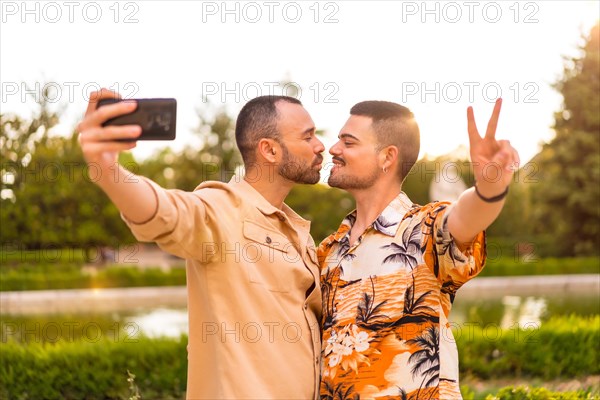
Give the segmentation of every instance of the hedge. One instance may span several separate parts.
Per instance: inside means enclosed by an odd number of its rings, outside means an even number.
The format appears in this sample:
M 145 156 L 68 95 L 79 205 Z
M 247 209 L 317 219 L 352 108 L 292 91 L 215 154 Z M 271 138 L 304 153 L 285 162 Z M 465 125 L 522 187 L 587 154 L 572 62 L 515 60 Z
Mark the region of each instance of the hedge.
M 483 379 L 506 377 L 536 377 L 547 379 L 593 375 L 600 373 L 600 315 L 590 317 L 554 317 L 539 327 L 523 330 L 519 329 L 499 330 L 496 325 L 482 326 L 470 326 L 466 329 L 453 330 L 459 351 L 459 363 L 461 374 L 467 374 Z
M 0 344 L 0 381 L 4 383 L 0 388 L 0 397 L 12 399 L 38 398 L 51 399 L 107 399 L 126 398 L 130 393 L 127 378 L 127 370 L 137 376 L 135 381 L 144 399 L 156 398 L 167 399 L 184 397 L 187 364 L 186 350 L 187 338 L 183 336 L 179 339 L 149 339 L 145 338 L 113 340 L 62 342 L 52 344 L 31 342 L 22 344 L 12 340 Z M 599 374 L 600 316 L 588 318 L 554 318 L 535 330 L 503 330 L 498 338 L 491 338 L 492 330 L 484 328 L 474 328 L 456 335 L 458 344 L 461 376 L 468 374 L 482 379 L 497 378 L 523 378 L 564 379 Z M 505 388 L 497 394 L 499 399 L 535 399 L 558 398 L 546 390 L 522 388 Z M 575 392 L 566 394 L 562 398 L 569 399 L 582 393 Z
M 136 267 L 125 267 L 114 266 L 99 270 L 95 275 L 82 273 L 80 269 L 58 269 L 54 271 L 45 271 L 9 269 L 0 273 L 0 291 L 40 290 L 61 289 L 100 288 L 131 287 L 158 286 L 184 286 L 186 282 L 185 269 L 177 267 L 164 271 L 158 268 L 141 269 Z
M 596 274 L 600 273 L 600 258 L 596 257 L 560 258 L 544 258 L 516 259 L 508 257 L 497 257 L 488 249 L 488 258 L 485 267 L 478 276 L 518 276 L 541 275 L 580 274 Z
M 103 340 L 93 343 L 85 341 L 50 345 L 31 343 L 26 346 L 19 345 L 13 342 L 0 345 L 2 356 L 0 360 L 0 380 L 4 383 L 0 388 L 0 399 L 119 399 L 128 398 L 131 394 L 127 380 L 129 371 L 136 376 L 135 383 L 144 399 L 182 399 L 185 394 L 187 367 L 186 340 L 152 339 L 140 338 L 135 341 L 122 341 L 118 342 Z
M 557 392 L 549 390 L 545 388 L 539 388 L 524 386 L 519 386 L 517 387 L 507 387 L 503 388 L 495 395 L 488 395 L 485 400 L 571 400 L 594 399 L 599 399 L 598 394 L 594 394 L 589 390 L 582 390 L 563 392 Z M 466 396 L 464 400 L 468 400 Z

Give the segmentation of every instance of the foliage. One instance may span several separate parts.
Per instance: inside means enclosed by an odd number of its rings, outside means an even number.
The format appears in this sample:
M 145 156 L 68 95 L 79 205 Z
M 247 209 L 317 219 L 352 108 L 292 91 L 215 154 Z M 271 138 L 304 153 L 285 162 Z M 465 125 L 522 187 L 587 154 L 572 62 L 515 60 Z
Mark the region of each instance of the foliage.
M 502 330 L 495 326 L 482 327 L 475 324 L 453 332 L 459 348 L 460 372 L 483 379 L 505 377 L 540 377 L 544 379 L 562 378 L 600 374 L 600 353 L 598 347 L 600 340 L 600 315 L 585 318 L 572 316 L 551 318 L 548 322 L 532 329 L 523 330 L 519 329 Z
M 134 238 L 120 218 L 118 210 L 109 202 L 108 198 L 93 182 L 97 177 L 97 170 L 88 167 L 85 163 L 75 135 L 70 138 L 56 137 L 45 138 L 43 144 L 39 144 L 31 157 L 31 161 L 20 170 L 23 176 L 18 185 L 13 185 L 13 191 L 16 198 L 15 202 L 8 200 L 2 200 L 2 244 L 22 250 L 52 246 L 56 247 L 114 245 L 133 242 Z
M 286 202 L 291 208 L 304 218 L 311 221 L 311 233 L 317 246 L 324 239 L 329 235 L 337 230 L 342 220 L 348 213 L 354 209 L 355 205 L 354 201 L 348 193 L 336 188 L 330 188 L 324 185 L 317 184 L 315 185 L 296 185 L 287 197 Z
M 185 268 L 173 268 L 168 271 L 164 271 L 159 268 L 147 268 L 141 269 L 137 267 L 110 266 L 99 269 L 95 274 L 85 273 L 79 268 L 67 268 L 73 265 L 67 263 L 66 268 L 50 271 L 46 268 L 29 268 L 29 270 L 4 268 L 0 270 L 1 283 L 0 291 L 42 290 L 63 289 L 109 288 L 122 287 L 171 286 L 185 286 L 186 282 Z
M 517 386 L 519 387 L 506 387 L 502 389 L 495 395 L 488 395 L 485 400 L 569 400 L 592 399 L 598 398 L 588 390 L 583 390 L 564 392 L 559 392 L 551 391 L 545 388 L 541 387 Z
M 534 159 L 539 168 L 539 183 L 535 186 L 532 198 L 536 199 L 535 221 L 534 225 L 538 232 L 553 232 L 559 255 L 581 255 L 600 254 L 600 115 L 598 111 L 600 107 L 600 24 L 597 24 L 592 30 L 582 49 L 582 57 L 568 59 L 564 71 L 564 76 L 555 86 L 564 97 L 563 109 L 555 114 L 555 138 L 544 146 L 542 150 Z
M 506 257 L 499 257 L 497 258 L 488 260 L 485 267 L 478 276 L 525 276 L 548 275 L 575 274 L 596 274 L 600 273 L 600 258 L 596 257 L 562 258 L 545 258 L 517 259 Z
M 140 332 L 141 327 L 135 322 L 135 317 L 118 313 L 95 313 L 91 312 L 84 314 L 73 313 L 65 314 L 1 315 L 0 328 L 0 343 L 13 342 L 23 344 L 37 343 L 51 345 L 59 342 L 70 343 L 84 341 L 95 343 L 102 338 L 113 341 L 132 342 Z
M 21 399 L 114 399 L 130 398 L 131 392 L 127 372 L 131 371 L 136 377 L 135 383 L 138 387 L 142 398 L 179 399 L 184 398 L 187 371 L 186 352 L 187 339 L 176 340 L 139 338 L 133 342 L 101 340 L 95 343 L 86 342 L 66 343 L 61 342 L 53 345 L 30 343 L 24 346 L 11 342 L 0 344 L 2 355 L 0 359 L 0 380 L 4 383 L 0 388 L 0 398 Z
M 142 163 L 134 165 L 134 172 L 150 178 L 163 187 L 192 191 L 202 182 L 208 180 L 214 180 L 226 182 L 236 173 L 241 164 L 241 156 L 235 144 L 234 120 L 223 108 L 215 109 L 209 102 L 203 105 L 209 110 L 197 111 L 199 125 L 194 130 L 196 143 L 186 145 L 181 151 L 176 152 L 169 148 L 161 150 Z M 211 113 L 212 117 L 206 116 Z
M 184 398 L 186 375 L 186 338 L 182 336 L 179 340 L 138 338 L 134 340 L 109 340 L 48 343 L 29 342 L 25 345 L 11 340 L 0 342 L 0 379 L 4 384 L 0 389 L 0 398 L 23 399 L 27 398 L 62 399 L 86 398 L 91 399 L 105 399 L 126 398 L 130 393 L 127 370 L 136 375 L 135 382 L 142 398 Z M 559 377 L 565 379 L 600 373 L 598 350 L 600 323 L 600 315 L 592 318 L 555 318 L 535 330 L 503 330 L 500 338 L 494 339 L 491 330 L 471 329 L 472 333 L 462 332 L 462 336 L 457 335 L 461 373 L 482 378 L 516 378 L 523 377 L 551 379 Z M 541 388 L 513 387 L 501 389 L 496 396 L 500 399 L 526 399 L 589 398 L 588 391 L 557 393 Z M 474 392 L 463 387 L 465 398 L 473 398 Z

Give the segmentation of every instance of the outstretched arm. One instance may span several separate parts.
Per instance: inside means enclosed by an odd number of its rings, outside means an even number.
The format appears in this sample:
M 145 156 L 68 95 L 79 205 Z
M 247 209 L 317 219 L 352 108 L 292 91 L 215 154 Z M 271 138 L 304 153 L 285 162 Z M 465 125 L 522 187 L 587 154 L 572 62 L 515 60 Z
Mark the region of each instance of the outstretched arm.
M 461 194 L 448 218 L 448 228 L 457 243 L 469 244 L 475 238 L 477 234 L 491 225 L 500 213 L 505 201 L 505 196 L 514 173 L 519 164 L 519 157 L 517 152 L 507 140 L 496 140 L 495 135 L 502 102 L 499 98 L 496 103 L 484 137 L 480 136 L 475 123 L 472 106 L 468 108 L 467 112 L 470 153 L 476 185 Z
M 104 98 L 120 98 L 119 94 L 108 90 L 104 89 L 91 94 L 87 110 L 84 118 L 78 126 L 79 139 L 83 154 L 88 166 L 99 172 L 95 183 L 99 185 L 125 217 L 132 222 L 141 223 L 151 219 L 157 210 L 158 204 L 154 191 L 145 180 L 133 175 L 118 164 L 118 153 L 136 147 L 136 142 L 120 142 L 115 139 L 136 139 L 141 133 L 141 127 L 135 125 L 127 126 L 113 126 L 101 127 L 102 123 L 111 118 L 134 111 L 137 103 L 124 101 L 109 105 L 96 109 L 97 102 Z

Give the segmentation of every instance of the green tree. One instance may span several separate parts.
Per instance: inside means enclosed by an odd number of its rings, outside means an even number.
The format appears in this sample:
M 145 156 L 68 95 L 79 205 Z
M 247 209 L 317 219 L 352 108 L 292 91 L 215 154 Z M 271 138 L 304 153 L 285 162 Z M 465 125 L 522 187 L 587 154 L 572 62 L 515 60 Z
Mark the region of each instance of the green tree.
M 2 200 L 16 201 L 16 194 L 25 185 L 27 178 L 25 172 L 32 160 L 32 156 L 37 146 L 45 144 L 49 137 L 48 133 L 59 121 L 59 117 L 63 109 L 59 105 L 58 109 L 52 110 L 48 101 L 50 89 L 45 87 L 43 93 L 31 94 L 37 105 L 30 119 L 26 119 L 16 114 L 0 114 L 0 158 L 2 162 L 2 178 L 1 182 Z
M 59 121 L 63 107 L 59 106 L 56 110 L 50 110 L 46 99 L 51 98 L 45 93 L 40 96 L 36 110 L 31 119 L 25 119 L 16 115 L 1 115 L 0 136 L 2 152 L 2 186 L 0 240 L 3 245 L 19 249 L 29 249 L 73 247 L 87 247 L 132 242 L 133 238 L 109 199 L 93 182 L 97 177 L 98 169 L 86 165 L 75 133 L 68 137 L 50 135 L 49 131 Z
M 555 138 L 543 147 L 542 151 L 533 160 L 539 168 L 539 183 L 535 186 L 532 198 L 539 204 L 534 213 L 537 231 L 542 234 L 551 232 L 555 240 L 554 244 L 559 254 L 563 256 L 600 254 L 600 80 L 600 23 L 592 29 L 581 49 L 583 54 L 579 57 L 567 59 L 563 78 L 555 84 L 555 88 L 560 91 L 564 98 L 562 109 L 555 114 Z
M 336 188 L 331 188 L 322 184 L 314 185 L 295 185 L 286 199 L 286 203 L 301 216 L 306 219 L 312 221 L 311 226 L 311 233 L 317 245 L 329 235 L 337 230 L 344 217 L 355 207 L 354 199 L 346 192 Z
M 169 148 L 162 149 L 139 165 L 133 164 L 129 166 L 134 172 L 150 178 L 165 188 L 175 188 L 190 191 L 206 180 L 229 181 L 241 164 L 241 156 L 235 144 L 235 120 L 222 108 L 217 109 L 207 102 L 204 110 L 197 110 L 199 121 L 198 125 L 194 130 L 196 143 L 186 145 L 181 151 L 176 152 Z

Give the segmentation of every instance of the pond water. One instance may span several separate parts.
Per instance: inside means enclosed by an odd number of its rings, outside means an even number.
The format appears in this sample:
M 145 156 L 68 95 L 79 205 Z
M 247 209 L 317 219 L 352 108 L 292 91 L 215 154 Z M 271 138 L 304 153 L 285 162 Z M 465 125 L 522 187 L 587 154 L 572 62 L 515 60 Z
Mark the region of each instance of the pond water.
M 82 314 L 22 315 L 3 315 L 1 319 L 0 339 L 4 343 L 12 338 L 18 341 L 36 341 L 55 342 L 61 338 L 67 341 L 86 339 L 94 341 L 104 337 L 114 340 L 131 340 L 142 334 L 149 337 L 165 337 L 176 338 L 183 334 L 187 334 L 188 325 L 186 308 L 156 307 L 151 309 L 140 308 L 115 312 L 90 315 Z M 600 314 L 600 297 L 598 293 L 582 293 L 570 292 L 531 296 L 523 295 L 513 295 L 469 296 L 461 297 L 459 293 L 454 304 L 450 319 L 454 330 L 469 326 L 479 326 L 486 329 L 492 325 L 499 328 L 507 329 L 516 327 L 527 328 L 538 328 L 551 317 L 572 315 L 581 316 L 591 316 Z

